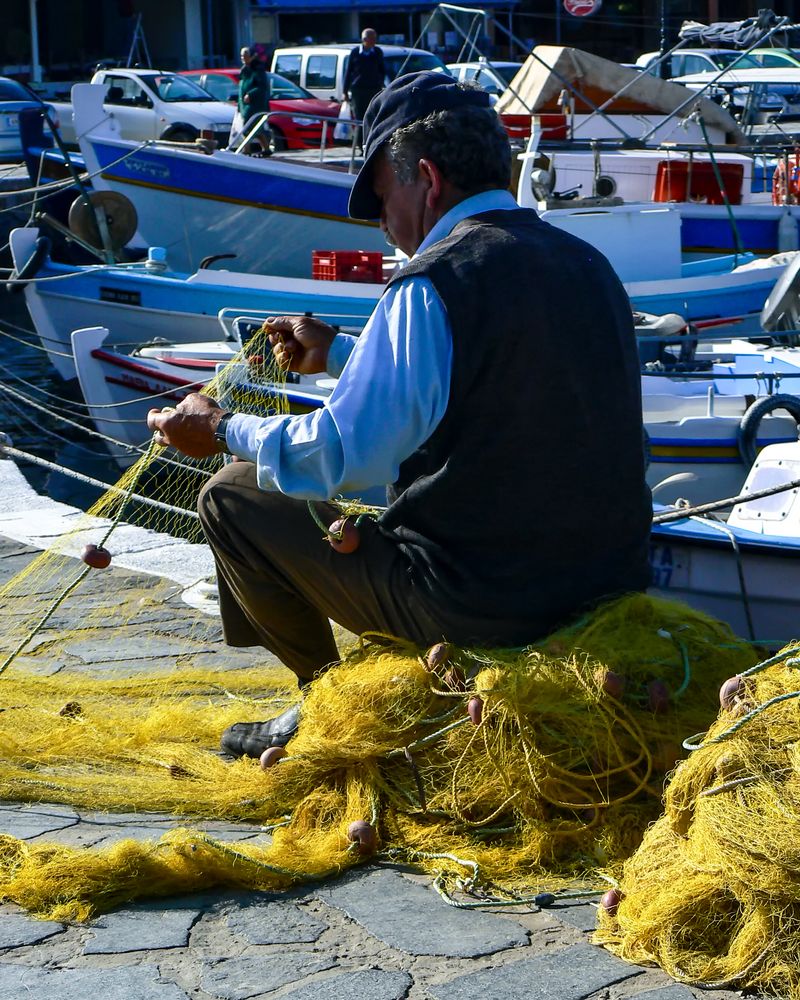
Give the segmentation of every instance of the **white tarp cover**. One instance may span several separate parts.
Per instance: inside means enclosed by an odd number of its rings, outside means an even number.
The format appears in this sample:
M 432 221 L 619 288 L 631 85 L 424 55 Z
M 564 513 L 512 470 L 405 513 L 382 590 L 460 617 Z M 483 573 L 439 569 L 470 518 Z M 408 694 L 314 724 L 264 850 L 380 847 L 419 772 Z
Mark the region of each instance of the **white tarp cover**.
M 735 144 L 744 143 L 744 138 L 733 117 L 709 99 L 695 95 L 687 88 L 574 48 L 558 46 L 537 46 L 499 99 L 495 107 L 496 112 L 519 115 L 557 113 L 562 110 L 559 99 L 567 80 L 585 100 L 575 97 L 575 114 L 587 114 L 594 110 L 592 106 L 601 107 L 625 87 L 625 92 L 603 110 L 608 114 L 677 114 L 683 118 L 699 108 L 706 125 L 718 128 L 728 134 L 728 141 Z M 694 96 L 694 100 L 678 111 L 687 99 Z

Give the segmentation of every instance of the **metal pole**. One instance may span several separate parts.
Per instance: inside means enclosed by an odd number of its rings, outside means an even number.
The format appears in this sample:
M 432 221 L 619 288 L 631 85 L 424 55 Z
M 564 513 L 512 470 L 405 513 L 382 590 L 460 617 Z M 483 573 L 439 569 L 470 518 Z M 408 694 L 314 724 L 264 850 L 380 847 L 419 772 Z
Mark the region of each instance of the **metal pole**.
M 41 82 L 42 77 L 40 61 L 38 27 L 37 4 L 37 0 L 29 0 L 29 13 L 30 27 L 31 49 L 31 72 L 32 82 Z
M 667 61 L 663 58 L 668 48 L 667 42 L 666 19 L 666 0 L 660 0 L 660 55 L 659 74 L 662 79 L 667 79 L 669 75 L 667 65 Z
M 556 31 L 556 44 L 561 44 L 561 0 L 555 0 L 555 9 Z

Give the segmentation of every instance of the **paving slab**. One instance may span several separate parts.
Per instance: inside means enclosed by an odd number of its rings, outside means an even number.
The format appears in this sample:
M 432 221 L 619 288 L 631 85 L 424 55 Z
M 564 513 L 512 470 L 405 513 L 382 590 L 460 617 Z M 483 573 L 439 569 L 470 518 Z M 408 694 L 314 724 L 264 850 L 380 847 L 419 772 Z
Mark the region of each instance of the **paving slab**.
M 588 945 L 578 945 L 555 951 L 462 976 L 445 983 L 427 987 L 434 1000 L 531 1000 L 583 1000 L 598 991 L 641 973 L 643 969 L 623 962 L 606 952 Z
M 201 907 L 183 906 L 175 909 L 160 901 L 141 904 L 107 914 L 95 921 L 91 926 L 91 932 L 83 950 L 83 954 L 118 954 L 147 950 L 182 948 L 188 945 L 192 926 L 201 918 L 203 911 Z
M 246 956 L 206 964 L 206 968 L 200 978 L 200 987 L 212 996 L 226 1000 L 244 1000 L 267 993 L 333 967 L 337 964 L 334 957 L 322 957 L 303 952 L 284 952 L 270 955 Z
M 694 1000 L 694 996 L 688 988 L 678 984 L 671 984 L 671 985 L 648 991 L 634 994 L 631 1000 Z
M 282 1000 L 334 1000 L 402 1000 L 407 994 L 413 982 L 412 977 L 407 972 L 392 972 L 370 969 L 323 978 L 306 984 L 296 989 L 281 994 Z
M 162 981 L 157 966 L 122 966 L 110 969 L 83 968 L 79 969 L 48 970 L 17 964 L 0 963 L 0 995 L 11 1000 L 86 1000 L 93 997 L 103 1000 L 189 1000 L 187 994 L 175 984 Z
M 511 919 L 473 910 L 461 910 L 445 906 L 433 889 L 415 883 L 395 872 L 377 871 L 347 878 L 329 888 L 317 890 L 318 898 L 342 910 L 371 934 L 391 947 L 416 955 L 436 955 L 454 957 L 477 957 L 528 944 L 529 933 L 522 925 Z
M 263 904 L 255 903 L 240 906 L 227 915 L 227 923 L 230 930 L 253 945 L 271 945 L 316 942 L 329 926 L 326 922 L 309 914 L 296 904 L 283 902 L 271 902 Z
M 57 934 L 63 933 L 65 926 L 58 922 L 36 920 L 23 913 L 0 912 L 0 949 L 7 949 L 27 946 L 39 943 Z
M 547 908 L 545 912 L 552 915 L 562 922 L 585 932 L 595 931 L 597 924 L 597 907 L 587 903 L 573 904 L 568 903 Z
M 29 840 L 47 833 L 52 833 L 75 825 L 79 822 L 77 813 L 71 810 L 67 812 L 58 812 L 56 807 L 52 812 L 38 811 L 31 809 L 0 809 L 0 833 L 7 834 L 22 840 Z

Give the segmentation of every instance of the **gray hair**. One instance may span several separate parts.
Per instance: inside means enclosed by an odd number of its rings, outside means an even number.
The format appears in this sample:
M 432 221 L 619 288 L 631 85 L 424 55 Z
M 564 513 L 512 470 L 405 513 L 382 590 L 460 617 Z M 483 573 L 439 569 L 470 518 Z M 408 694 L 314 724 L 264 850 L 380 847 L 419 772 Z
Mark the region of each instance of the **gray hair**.
M 488 108 L 468 106 L 444 111 L 437 111 L 394 132 L 387 145 L 387 157 L 400 184 L 411 184 L 417 177 L 419 159 L 428 159 L 435 163 L 445 178 L 456 187 L 468 195 L 489 188 L 508 188 L 511 178 L 511 152 L 508 137 L 496 113 Z

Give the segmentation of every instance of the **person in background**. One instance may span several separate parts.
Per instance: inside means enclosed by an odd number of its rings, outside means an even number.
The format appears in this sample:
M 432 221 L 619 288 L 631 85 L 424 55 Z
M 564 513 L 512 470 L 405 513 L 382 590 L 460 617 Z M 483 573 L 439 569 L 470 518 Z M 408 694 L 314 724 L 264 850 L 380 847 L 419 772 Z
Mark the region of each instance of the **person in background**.
M 353 632 L 391 634 L 425 647 L 444 640 L 467 647 L 521 647 L 539 639 L 610 597 L 646 589 L 652 504 L 645 479 L 640 369 L 629 299 L 609 263 L 598 250 L 519 206 L 508 191 L 512 150 L 485 91 L 460 84 L 444 74 L 425 72 L 398 77 L 373 99 L 365 119 L 365 158 L 349 198 L 350 217 L 378 221 L 388 240 L 412 259 L 392 276 L 359 338 L 348 337 L 311 315 L 268 320 L 275 359 L 286 370 L 340 376 L 325 406 L 308 414 L 263 416 L 227 412 L 206 395 L 190 394 L 171 411 L 152 410 L 147 419 L 156 441 L 198 458 L 225 450 L 240 458 L 208 480 L 197 508 L 217 565 L 221 616 L 226 641 L 233 646 L 265 646 L 296 674 L 301 688 L 339 659 L 329 618 Z M 389 482 L 389 505 L 377 520 L 362 521 L 358 548 L 344 555 L 325 543 L 305 501 L 326 526 L 341 516 L 327 498 Z M 235 723 L 222 736 L 221 749 L 231 756 L 259 756 L 267 747 L 287 744 L 301 720 L 302 702 L 269 721 Z
M 386 73 L 383 52 L 377 44 L 377 32 L 372 28 L 364 28 L 361 37 L 361 45 L 353 48 L 350 55 L 344 81 L 344 91 L 350 104 L 351 117 L 359 121 L 363 121 L 368 106 L 373 97 L 384 88 Z M 362 146 L 362 129 L 358 128 L 357 145 Z
M 256 116 L 269 110 L 269 83 L 264 65 L 253 50 L 247 47 L 243 47 L 240 54 L 242 65 L 240 73 L 237 111 L 239 118 L 232 128 L 232 142 L 234 129 L 239 124 L 239 132 L 246 129 L 249 121 Z M 261 155 L 270 155 L 269 128 L 267 124 L 255 137 L 261 148 Z

